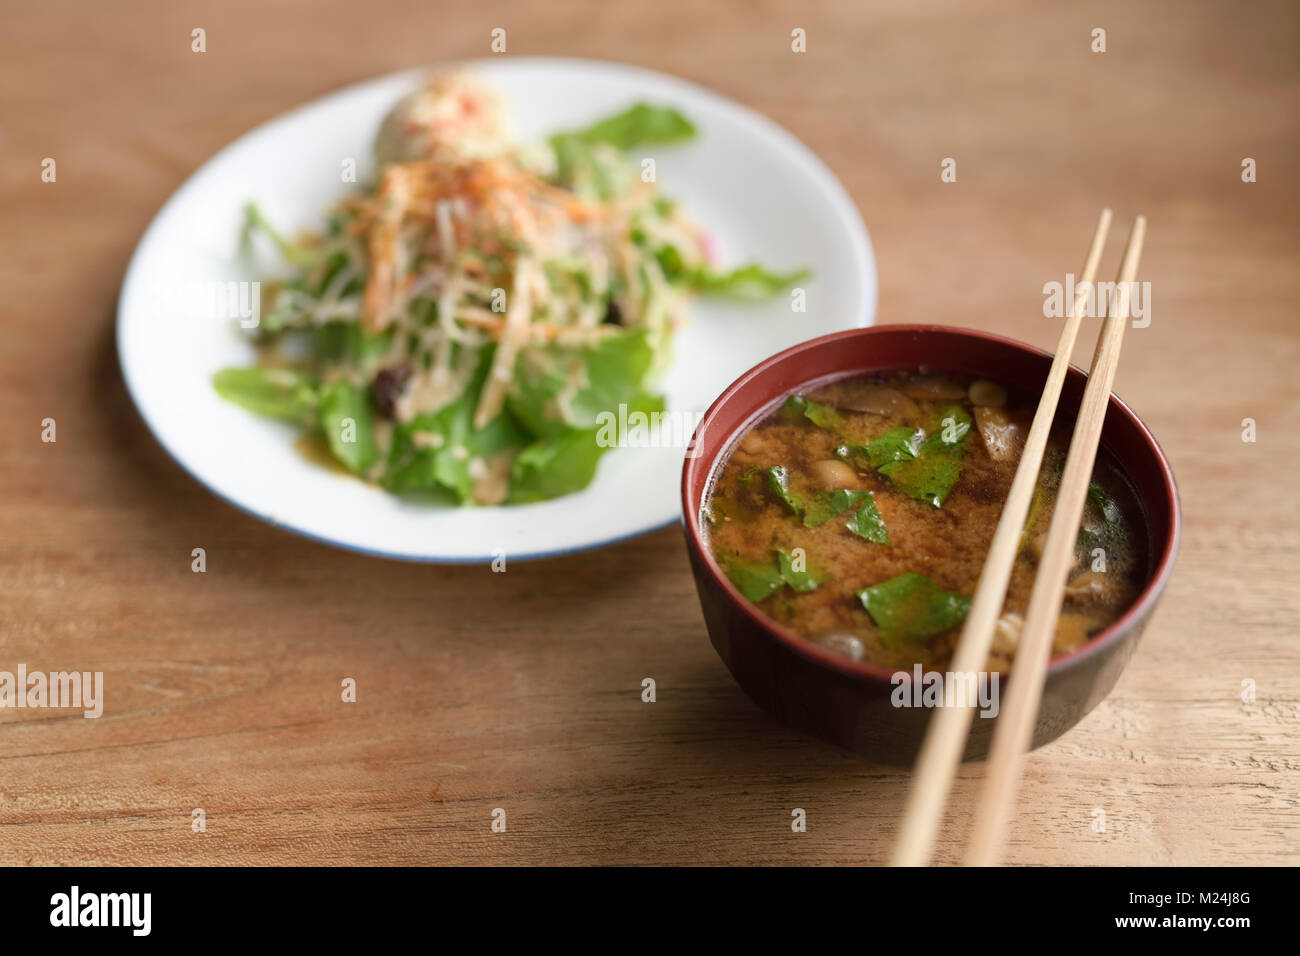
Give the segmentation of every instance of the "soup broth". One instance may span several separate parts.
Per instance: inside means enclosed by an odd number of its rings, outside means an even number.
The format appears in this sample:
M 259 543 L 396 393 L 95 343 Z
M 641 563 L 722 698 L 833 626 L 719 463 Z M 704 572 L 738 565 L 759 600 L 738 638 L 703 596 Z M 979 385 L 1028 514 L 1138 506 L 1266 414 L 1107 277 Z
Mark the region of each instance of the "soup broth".
M 888 667 L 944 669 L 949 662 L 1017 466 L 1034 408 L 996 383 L 916 372 L 833 382 L 793 396 L 739 438 L 715 476 L 702 508 L 709 549 L 735 585 L 769 617 L 808 639 L 847 657 Z M 1052 653 L 1060 655 L 1080 646 L 1129 608 L 1144 580 L 1147 562 L 1140 507 L 1128 483 L 1103 448 L 1094 471 Z M 990 670 L 1009 670 L 1051 517 L 1065 455 L 1065 442 L 1055 434 L 1048 446 L 987 665 Z

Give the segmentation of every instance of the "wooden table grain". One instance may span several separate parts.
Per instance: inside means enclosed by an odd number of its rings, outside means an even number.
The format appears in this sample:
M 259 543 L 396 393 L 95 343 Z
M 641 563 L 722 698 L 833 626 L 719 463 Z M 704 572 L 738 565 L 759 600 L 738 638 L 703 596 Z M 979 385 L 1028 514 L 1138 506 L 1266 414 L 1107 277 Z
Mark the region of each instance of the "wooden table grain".
M 1294 3 L 742 3 L 263 3 L 13 4 L 0 43 L 0 668 L 103 670 L 106 705 L 97 721 L 59 710 L 0 710 L 0 864 L 875 863 L 885 859 L 908 778 L 787 730 L 755 710 L 708 645 L 677 527 L 593 553 L 490 570 L 416 566 L 343 553 L 264 525 L 210 496 L 159 449 L 127 399 L 112 342 L 116 293 L 132 248 L 160 204 L 207 156 L 256 123 L 349 82 L 437 59 L 487 55 L 491 29 L 505 27 L 508 53 L 596 57 L 651 66 L 703 83 L 769 115 L 807 142 L 845 182 L 871 230 L 880 270 L 879 322 L 929 321 L 986 328 L 1050 347 L 1056 327 L 1042 316 L 1043 283 L 1076 271 L 1100 206 L 1151 218 L 1142 277 L 1152 283 L 1151 326 L 1129 334 L 1116 388 L 1158 434 L 1176 469 L 1187 519 L 1181 557 L 1164 601 L 1115 692 L 1071 733 L 1032 755 L 1007 860 L 1017 864 L 1300 863 L 1300 651 L 1297 647 L 1300 450 L 1297 317 L 1300 202 L 1300 13 Z M 974 772 L 959 779 L 938 858 L 956 860 L 974 796 Z M 641 702 L 642 678 L 657 681 L 657 702 Z M 940 182 L 942 159 L 956 160 L 957 182 Z M 206 549 L 207 573 L 190 571 L 195 547 Z M 792 809 L 807 811 L 807 833 L 792 832 Z M 206 30 L 206 53 L 191 52 L 192 29 Z M 793 29 L 806 30 L 807 53 L 791 52 Z M 43 158 L 57 160 L 57 181 L 41 181 Z M 43 419 L 57 421 L 57 442 L 41 441 Z M 1106 30 L 1106 52 L 1091 52 L 1093 29 Z M 1242 182 L 1244 158 L 1256 160 L 1257 182 Z M 344 679 L 356 680 L 356 703 L 340 699 Z M 491 829 L 494 809 L 506 810 L 506 832 Z

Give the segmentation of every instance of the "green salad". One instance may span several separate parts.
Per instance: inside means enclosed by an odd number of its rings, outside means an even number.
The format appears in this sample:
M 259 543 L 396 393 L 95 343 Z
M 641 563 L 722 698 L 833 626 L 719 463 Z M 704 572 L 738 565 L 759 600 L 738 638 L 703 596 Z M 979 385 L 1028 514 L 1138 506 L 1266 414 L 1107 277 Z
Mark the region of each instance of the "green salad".
M 607 445 L 596 438 L 601 413 L 663 411 L 653 383 L 669 359 L 672 339 L 695 295 L 753 299 L 772 296 L 808 275 L 805 271 L 778 274 L 754 263 L 719 271 L 711 262 L 707 236 L 678 205 L 657 192 L 652 161 L 631 151 L 689 141 L 696 133 L 691 121 L 671 109 L 641 103 L 582 130 L 558 133 L 542 144 L 519 144 L 505 134 L 504 108 L 494 91 L 464 73 L 440 74 L 396 106 L 379 132 L 377 180 L 331 210 L 322 233 L 291 240 L 279 234 L 254 205 L 247 208 L 246 242 L 270 244 L 284 262 L 285 277 L 262 282 L 256 337 L 264 359 L 254 367 L 224 369 L 214 376 L 217 393 L 251 411 L 299 425 L 344 469 L 397 493 L 430 494 L 461 505 L 535 502 L 581 490 L 591 481 Z

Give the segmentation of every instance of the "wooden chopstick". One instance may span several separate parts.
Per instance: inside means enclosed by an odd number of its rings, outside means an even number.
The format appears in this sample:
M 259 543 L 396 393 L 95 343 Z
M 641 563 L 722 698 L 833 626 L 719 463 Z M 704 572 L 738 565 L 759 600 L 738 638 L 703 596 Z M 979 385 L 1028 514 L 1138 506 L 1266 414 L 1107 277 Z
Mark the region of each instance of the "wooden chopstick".
M 1061 392 L 1082 319 L 1083 306 L 1093 284 L 1112 219 L 1111 209 L 1103 209 L 1089 248 L 1073 305 L 1063 325 L 1057 347 L 1030 430 L 951 664 L 953 673 L 974 673 L 984 671 L 996 624 L 999 617 Z M 974 702 L 969 706 L 941 707 L 932 715 L 914 773 L 891 865 L 924 866 L 929 860 L 974 711 Z
M 1029 749 L 1038 714 L 1052 642 L 1058 621 L 1077 536 L 1129 316 L 1131 285 L 1135 280 L 1145 235 L 1146 219 L 1138 215 L 1130 234 L 1120 270 L 1115 312 L 1108 317 L 1096 349 L 1063 473 L 1044 551 L 1038 567 L 1007 690 L 995 730 L 965 863 L 969 865 L 990 865 L 996 862 L 1013 810 L 1024 755 Z

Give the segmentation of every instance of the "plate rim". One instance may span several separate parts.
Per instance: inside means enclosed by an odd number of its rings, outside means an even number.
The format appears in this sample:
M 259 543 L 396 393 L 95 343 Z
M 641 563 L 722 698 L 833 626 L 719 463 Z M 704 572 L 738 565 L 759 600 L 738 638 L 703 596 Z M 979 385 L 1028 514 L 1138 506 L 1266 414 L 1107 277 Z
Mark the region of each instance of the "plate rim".
M 119 369 L 130 401 L 155 442 L 181 470 L 214 497 L 272 527 L 343 551 L 409 563 L 441 565 L 488 565 L 496 559 L 492 556 L 417 554 L 372 547 L 319 533 L 299 524 L 280 521 L 275 516 L 221 492 L 194 469 L 162 438 L 145 404 L 139 398 L 126 364 L 124 345 L 128 298 L 134 303 L 146 253 L 158 240 L 157 232 L 170 210 L 192 191 L 203 174 L 250 139 L 305 112 L 364 89 L 406 79 L 413 81 L 435 69 L 452 67 L 471 68 L 505 62 L 535 67 L 585 67 L 616 72 L 653 83 L 679 87 L 736 113 L 777 140 L 805 167 L 829 198 L 852 241 L 851 256 L 858 264 L 857 279 L 864 310 L 849 329 L 873 325 L 878 303 L 878 274 L 872 241 L 859 207 L 830 166 L 794 133 L 756 109 L 694 81 L 647 67 L 599 58 L 555 56 L 500 56 L 437 60 L 421 66 L 398 70 L 339 86 L 261 121 L 225 144 L 195 168 L 158 208 L 136 243 L 123 276 L 114 317 L 114 340 Z M 682 523 L 681 513 L 664 521 L 657 521 L 632 531 L 571 546 L 508 554 L 507 561 L 530 562 L 601 549 Z

